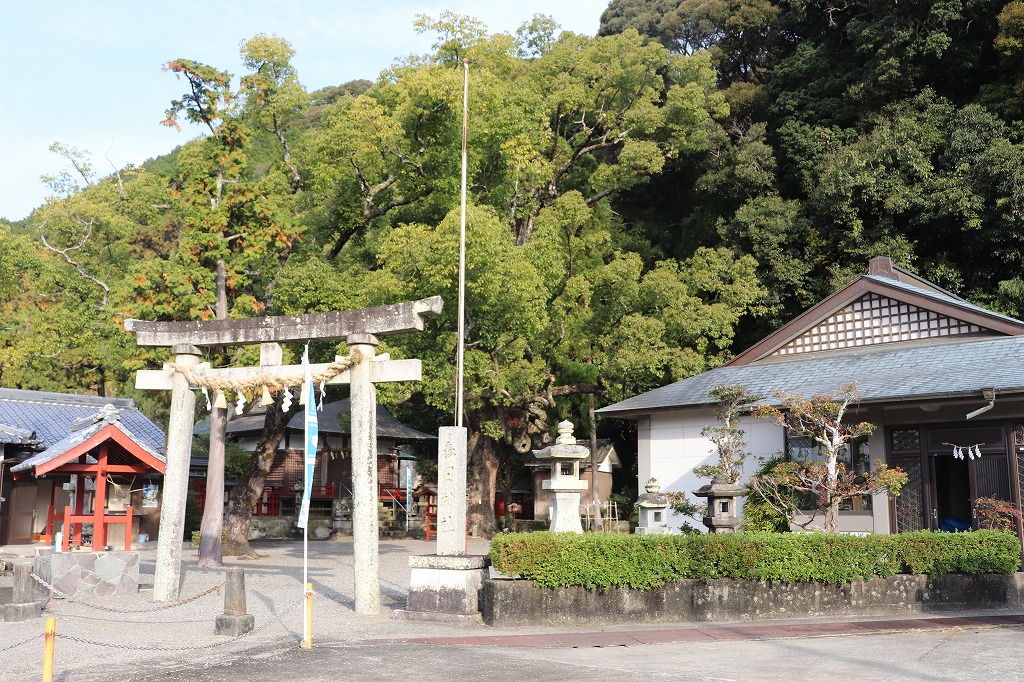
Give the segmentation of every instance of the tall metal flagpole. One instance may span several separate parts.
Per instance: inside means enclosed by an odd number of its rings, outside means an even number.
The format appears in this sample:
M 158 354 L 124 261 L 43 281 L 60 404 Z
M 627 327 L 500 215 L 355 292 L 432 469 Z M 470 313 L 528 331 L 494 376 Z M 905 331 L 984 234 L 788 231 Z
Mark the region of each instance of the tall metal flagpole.
M 457 371 L 455 419 L 455 426 L 461 428 L 463 424 L 464 324 L 465 314 L 465 268 L 466 234 L 467 174 L 468 91 L 469 59 L 464 57 L 464 78 L 461 177 L 461 209 L 459 265 L 458 308 Z
M 303 531 L 303 588 L 305 592 L 304 625 L 304 635 L 301 647 L 311 649 L 311 586 L 308 580 L 308 516 L 318 443 L 318 424 L 316 412 L 316 404 L 308 356 L 308 341 L 302 357 L 303 377 L 300 402 L 303 406 L 304 428 L 304 485 L 302 503 L 297 524 Z

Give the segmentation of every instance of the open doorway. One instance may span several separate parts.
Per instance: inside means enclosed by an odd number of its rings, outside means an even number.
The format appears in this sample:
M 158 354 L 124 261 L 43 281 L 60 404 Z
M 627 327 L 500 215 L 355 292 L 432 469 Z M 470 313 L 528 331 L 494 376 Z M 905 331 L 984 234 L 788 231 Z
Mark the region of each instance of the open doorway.
M 933 455 L 935 501 L 938 529 L 951 532 L 961 532 L 972 529 L 972 499 L 968 461 L 955 458 L 951 455 Z

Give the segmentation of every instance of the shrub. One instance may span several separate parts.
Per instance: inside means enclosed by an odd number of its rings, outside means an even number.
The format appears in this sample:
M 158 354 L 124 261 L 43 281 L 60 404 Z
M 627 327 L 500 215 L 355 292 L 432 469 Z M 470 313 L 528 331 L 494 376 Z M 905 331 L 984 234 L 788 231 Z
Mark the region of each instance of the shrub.
M 593 533 L 582 534 L 539 532 L 526 534 L 500 534 L 492 542 L 490 554 L 494 567 L 510 575 L 522 575 L 544 587 L 557 587 L 577 585 L 592 588 L 604 588 L 612 586 L 626 586 L 639 589 L 650 589 L 688 576 L 691 572 L 685 536 L 652 536 Z
M 981 497 L 976 499 L 975 506 L 979 521 L 979 526 L 984 529 L 1003 530 L 1017 533 L 1018 521 L 1024 520 L 1021 513 L 1016 506 L 1007 501 L 991 497 Z
M 988 531 L 954 534 L 924 531 L 897 535 L 856 536 L 820 533 L 779 534 L 757 533 L 651 536 L 596 533 L 580 534 L 557 533 L 501 534 L 491 544 L 491 558 L 495 567 L 506 574 L 520 576 L 545 587 L 578 586 L 600 589 L 615 586 L 649 589 L 686 578 L 704 579 L 729 578 L 778 582 L 815 582 L 847 584 L 854 580 L 905 573 L 1012 573 L 1021 566 L 1020 546 L 1015 535 L 1006 532 Z
M 780 512 L 756 490 L 749 489 L 744 499 L 742 509 L 742 530 L 751 532 L 755 531 L 781 533 L 790 533 L 790 523 L 788 517 Z M 780 455 L 762 460 L 759 467 L 753 476 L 758 477 L 766 475 L 772 471 L 776 465 L 784 461 L 784 457 Z
M 946 533 L 927 531 L 905 533 L 895 537 L 900 538 L 899 552 L 903 568 L 902 572 L 935 574 L 958 573 L 1012 573 L 1019 569 L 1021 563 L 1020 544 L 1015 534 L 990 529 L 964 533 Z

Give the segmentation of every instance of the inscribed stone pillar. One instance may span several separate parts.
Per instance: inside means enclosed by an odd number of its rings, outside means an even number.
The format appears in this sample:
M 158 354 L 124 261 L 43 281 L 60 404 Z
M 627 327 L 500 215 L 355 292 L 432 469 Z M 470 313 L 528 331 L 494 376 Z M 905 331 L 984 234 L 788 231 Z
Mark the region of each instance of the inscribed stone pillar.
M 154 581 L 154 601 L 174 601 L 179 597 L 180 567 L 192 439 L 192 433 L 196 399 L 183 372 L 175 371 L 173 381 L 170 415 L 167 433 L 166 460 Z M 176 366 L 190 369 L 199 364 L 201 351 L 193 346 L 173 346 Z
M 374 356 L 378 340 L 371 334 L 352 334 L 346 338 L 354 363 L 350 370 L 351 439 L 353 490 L 353 537 L 355 612 L 362 614 L 378 614 L 380 607 L 379 559 L 378 555 L 379 525 L 377 506 L 378 496 L 376 438 L 376 404 L 375 387 L 371 380 L 370 362 Z
M 465 552 L 465 542 L 467 511 L 466 492 L 467 464 L 467 432 L 466 428 L 453 426 L 439 428 L 438 453 L 438 498 L 437 521 L 437 556 L 463 556 Z

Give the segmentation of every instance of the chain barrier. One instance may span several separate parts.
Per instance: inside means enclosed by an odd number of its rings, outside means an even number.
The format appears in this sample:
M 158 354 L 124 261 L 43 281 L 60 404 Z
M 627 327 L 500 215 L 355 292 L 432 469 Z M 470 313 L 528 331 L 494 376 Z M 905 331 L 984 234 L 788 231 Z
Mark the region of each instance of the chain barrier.
M 4 645 L 3 647 L 0 647 L 0 653 L 3 653 L 13 649 L 19 646 L 33 642 L 39 639 L 43 639 L 45 635 L 42 633 L 29 638 L 13 643 Z
M 49 607 L 54 595 L 69 602 L 93 608 L 98 610 L 124 614 L 153 612 L 181 606 L 215 592 L 219 595 L 223 582 L 193 596 L 172 603 L 162 604 L 148 608 L 130 609 L 95 604 L 71 597 L 65 594 L 35 574 L 30 572 L 31 577 L 45 589 L 50 591 L 50 596 L 43 608 Z
M 118 643 L 104 642 L 58 633 L 57 637 L 61 639 L 95 646 L 134 651 L 150 651 L 177 652 L 201 650 L 206 650 L 212 647 L 226 646 L 252 636 L 280 621 L 287 615 L 305 602 L 304 595 L 282 611 L 272 619 L 248 632 L 233 638 L 216 642 L 197 645 L 185 646 L 138 645 Z

